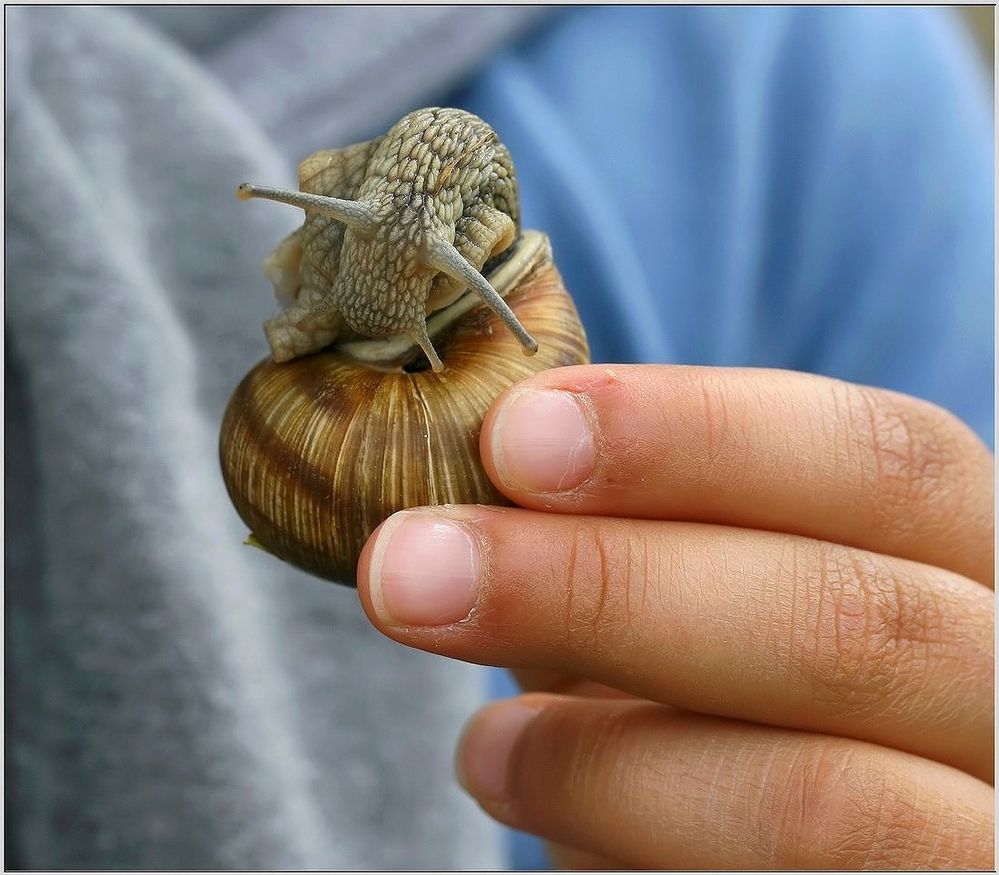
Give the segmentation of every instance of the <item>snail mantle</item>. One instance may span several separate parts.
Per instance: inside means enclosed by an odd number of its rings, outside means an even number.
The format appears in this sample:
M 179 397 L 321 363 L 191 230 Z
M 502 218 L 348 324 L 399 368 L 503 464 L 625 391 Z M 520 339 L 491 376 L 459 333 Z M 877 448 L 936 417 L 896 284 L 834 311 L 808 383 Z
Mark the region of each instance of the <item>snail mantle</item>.
M 589 349 L 578 314 L 554 263 L 546 235 L 521 228 L 517 184 L 510 155 L 484 120 L 462 110 L 431 108 L 408 114 L 381 138 L 345 148 L 314 153 L 299 165 L 299 193 L 243 184 L 238 195 L 281 201 L 305 209 L 306 219 L 263 263 L 283 310 L 263 327 L 272 354 L 253 368 L 237 386 L 224 415 L 220 438 L 220 464 L 229 496 L 256 544 L 296 566 L 330 581 L 354 585 L 357 559 L 367 538 L 384 519 L 402 508 L 449 503 L 507 504 L 486 476 L 479 458 L 478 439 L 485 412 L 502 392 L 526 376 L 550 368 L 589 362 Z

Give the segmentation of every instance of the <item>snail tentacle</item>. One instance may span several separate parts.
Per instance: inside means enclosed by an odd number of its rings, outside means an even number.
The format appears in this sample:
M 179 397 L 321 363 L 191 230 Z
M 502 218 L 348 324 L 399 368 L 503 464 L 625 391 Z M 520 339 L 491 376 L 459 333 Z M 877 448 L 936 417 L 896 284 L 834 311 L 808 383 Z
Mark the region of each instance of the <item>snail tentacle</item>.
M 425 246 L 425 260 L 427 265 L 467 285 L 483 300 L 514 334 L 520 342 L 527 355 L 534 355 L 538 349 L 538 344 L 519 321 L 514 313 L 495 289 L 458 251 L 452 244 L 439 238 L 433 238 Z
M 426 322 L 420 322 L 418 326 L 409 334 L 412 340 L 419 345 L 427 357 L 431 364 L 433 371 L 438 373 L 443 371 L 444 367 L 443 363 L 439 357 L 430 339 L 427 328 Z
M 294 206 L 336 219 L 354 230 L 366 235 L 373 235 L 379 226 L 372 208 L 363 202 L 325 196 L 303 192 L 259 186 L 244 182 L 237 189 L 237 196 L 243 200 L 254 198 L 266 199 Z

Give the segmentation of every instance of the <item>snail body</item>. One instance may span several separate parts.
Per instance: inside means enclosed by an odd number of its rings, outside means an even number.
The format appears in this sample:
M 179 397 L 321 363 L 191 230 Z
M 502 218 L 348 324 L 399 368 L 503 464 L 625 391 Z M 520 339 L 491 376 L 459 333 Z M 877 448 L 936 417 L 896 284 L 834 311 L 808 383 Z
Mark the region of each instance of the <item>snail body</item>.
M 300 193 L 246 185 L 239 188 L 241 198 L 261 197 L 298 205 L 307 210 L 306 222 L 276 249 L 265 267 L 280 292 L 295 304 L 264 326 L 275 360 L 279 362 L 326 347 L 347 332 L 370 338 L 407 335 L 423 348 L 436 371 L 443 368 L 425 330 L 426 316 L 452 302 L 471 285 L 515 332 L 530 354 L 538 348 L 480 272 L 489 258 L 510 247 L 519 230 L 519 198 L 510 154 L 486 123 L 470 113 L 452 109 L 429 108 L 408 114 L 383 137 L 343 149 L 317 152 L 299 166 Z
M 393 512 L 409 507 L 448 503 L 506 503 L 487 478 L 478 457 L 478 437 L 485 412 L 502 391 L 536 371 L 589 361 L 585 332 L 554 264 L 546 235 L 521 228 L 516 182 L 509 154 L 486 122 L 460 110 L 428 109 L 409 114 L 380 139 L 312 155 L 299 166 L 301 193 L 241 185 L 239 194 L 283 201 L 306 209 L 306 222 L 275 249 L 264 267 L 286 309 L 263 326 L 272 354 L 249 372 L 236 389 L 223 417 L 219 455 L 229 495 L 258 546 L 325 579 L 353 584 L 358 554 L 373 529 Z

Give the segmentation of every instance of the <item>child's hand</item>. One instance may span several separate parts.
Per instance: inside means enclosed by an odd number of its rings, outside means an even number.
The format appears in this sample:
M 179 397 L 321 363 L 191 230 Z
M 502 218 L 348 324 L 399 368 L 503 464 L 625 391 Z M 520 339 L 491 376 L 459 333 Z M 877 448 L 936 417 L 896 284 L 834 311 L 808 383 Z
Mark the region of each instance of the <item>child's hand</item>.
M 898 394 L 790 372 L 647 366 L 593 366 L 550 371 L 522 383 L 495 404 L 483 427 L 482 457 L 490 477 L 520 508 L 450 507 L 402 512 L 382 525 L 366 546 L 359 567 L 359 591 L 369 617 L 386 635 L 411 646 L 468 661 L 513 667 L 532 693 L 487 707 L 473 719 L 458 752 L 464 786 L 496 819 L 568 846 L 566 864 L 662 868 L 989 868 L 993 867 L 993 459 L 968 428 L 938 407 Z

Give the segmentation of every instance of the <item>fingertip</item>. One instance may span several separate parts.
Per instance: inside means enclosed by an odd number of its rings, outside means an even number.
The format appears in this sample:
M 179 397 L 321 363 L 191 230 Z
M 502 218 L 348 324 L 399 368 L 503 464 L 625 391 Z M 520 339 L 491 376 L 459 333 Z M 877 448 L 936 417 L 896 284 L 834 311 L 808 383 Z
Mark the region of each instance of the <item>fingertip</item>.
M 596 462 L 596 441 L 593 417 L 584 397 L 565 390 L 530 385 L 514 387 L 490 412 L 488 427 L 483 429 L 490 475 L 499 487 L 508 493 L 545 495 L 571 492 L 581 486 L 593 473 Z
M 526 728 L 543 709 L 546 697 L 521 697 L 492 703 L 474 714 L 463 727 L 456 746 L 454 765 L 457 781 L 469 794 L 481 802 L 492 803 L 501 802 L 509 796 L 510 760 Z
M 365 545 L 358 566 L 358 590 L 370 619 L 379 627 L 432 627 L 457 623 L 466 617 L 476 601 L 481 573 L 479 551 L 475 540 L 462 524 L 428 507 L 397 512 L 381 524 Z

